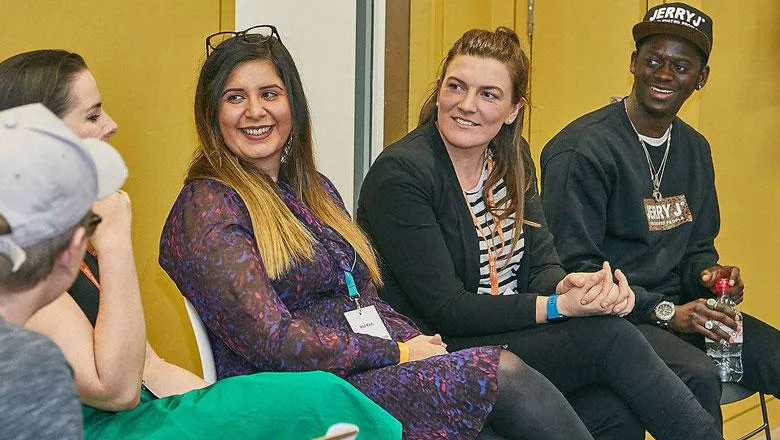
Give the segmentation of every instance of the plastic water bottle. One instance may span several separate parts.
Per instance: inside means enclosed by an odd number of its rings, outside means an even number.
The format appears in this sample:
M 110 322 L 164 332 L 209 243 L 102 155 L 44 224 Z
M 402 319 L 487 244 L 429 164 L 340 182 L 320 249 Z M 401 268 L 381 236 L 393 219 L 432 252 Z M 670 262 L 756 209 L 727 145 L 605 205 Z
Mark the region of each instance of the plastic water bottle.
M 735 330 L 717 321 L 713 321 L 714 326 L 718 326 L 729 335 L 729 341 L 723 340 L 717 342 L 705 337 L 705 342 L 707 353 L 713 360 L 718 371 L 719 378 L 723 382 L 739 382 L 743 376 L 742 353 L 743 335 L 742 316 L 740 312 L 736 309 L 736 305 L 730 298 L 728 294 L 729 282 L 728 278 L 721 278 L 716 281 L 717 310 L 733 309 L 736 313 L 735 318 L 738 324 L 738 329 Z

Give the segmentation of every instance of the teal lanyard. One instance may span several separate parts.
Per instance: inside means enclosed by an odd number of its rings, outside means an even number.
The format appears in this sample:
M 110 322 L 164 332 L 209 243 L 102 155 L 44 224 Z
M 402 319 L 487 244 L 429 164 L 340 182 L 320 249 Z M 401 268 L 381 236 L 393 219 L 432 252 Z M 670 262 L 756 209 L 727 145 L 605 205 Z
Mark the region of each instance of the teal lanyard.
M 359 300 L 360 296 L 351 271 L 346 271 L 345 269 L 344 273 L 344 277 L 346 285 L 350 298 L 354 300 L 359 311 L 360 309 L 360 305 Z

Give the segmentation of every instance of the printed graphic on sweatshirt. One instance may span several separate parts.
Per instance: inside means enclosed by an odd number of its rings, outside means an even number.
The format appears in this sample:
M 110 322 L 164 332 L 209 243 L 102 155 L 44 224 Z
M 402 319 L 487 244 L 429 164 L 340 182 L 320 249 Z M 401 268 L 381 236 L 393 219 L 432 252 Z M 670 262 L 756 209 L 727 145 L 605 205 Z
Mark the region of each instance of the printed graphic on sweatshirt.
M 692 222 L 693 220 L 685 195 L 679 195 L 675 196 L 663 198 L 657 201 L 651 198 L 644 198 L 645 211 L 650 231 L 663 231 L 673 229 L 687 222 Z

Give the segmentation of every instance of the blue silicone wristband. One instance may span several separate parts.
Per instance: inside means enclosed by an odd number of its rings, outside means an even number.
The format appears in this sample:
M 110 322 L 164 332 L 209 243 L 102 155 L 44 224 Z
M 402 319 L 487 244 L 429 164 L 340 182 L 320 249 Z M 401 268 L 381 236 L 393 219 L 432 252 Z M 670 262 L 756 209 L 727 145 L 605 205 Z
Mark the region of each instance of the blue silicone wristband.
M 548 297 L 546 308 L 547 312 L 547 320 L 549 321 L 560 320 L 566 318 L 566 316 L 560 313 L 557 306 L 557 302 L 559 295 L 557 294 L 553 294 Z

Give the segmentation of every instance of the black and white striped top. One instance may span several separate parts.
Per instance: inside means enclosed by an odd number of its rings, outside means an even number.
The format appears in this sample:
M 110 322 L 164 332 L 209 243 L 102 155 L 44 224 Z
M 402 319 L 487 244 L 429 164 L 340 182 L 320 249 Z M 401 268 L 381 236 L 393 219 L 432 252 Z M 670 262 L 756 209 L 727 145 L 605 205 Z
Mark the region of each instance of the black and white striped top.
M 506 261 L 505 256 L 509 253 L 514 233 L 514 218 L 510 217 L 500 222 L 503 233 L 504 245 L 502 249 L 501 238 L 496 230 L 494 234 L 494 218 L 487 212 L 485 201 L 482 196 L 482 189 L 487 177 L 487 168 L 485 168 L 476 187 L 465 192 L 472 211 L 480 224 L 483 233 L 491 243 L 494 253 L 498 249 L 500 253 L 496 256 L 499 287 L 498 290 L 500 295 L 516 294 L 516 288 L 517 282 L 516 273 L 519 269 L 524 250 L 524 238 L 522 234 L 510 259 Z M 480 258 L 480 279 L 477 293 L 491 295 L 491 290 L 487 249 L 486 241 L 475 225 L 475 232 L 479 240 Z M 493 188 L 494 201 L 497 207 L 506 196 L 506 185 L 502 178 Z

